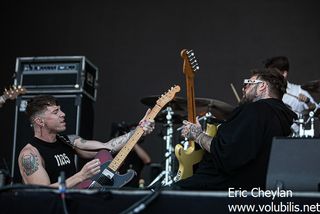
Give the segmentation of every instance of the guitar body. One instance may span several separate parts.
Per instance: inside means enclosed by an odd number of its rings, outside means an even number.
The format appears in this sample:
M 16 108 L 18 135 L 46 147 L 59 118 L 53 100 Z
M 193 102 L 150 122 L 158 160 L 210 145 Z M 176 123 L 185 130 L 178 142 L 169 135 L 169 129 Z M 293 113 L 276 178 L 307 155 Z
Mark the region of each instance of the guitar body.
M 100 166 L 101 172 L 90 179 L 84 181 L 77 186 L 78 188 L 83 189 L 90 189 L 106 187 L 115 188 L 120 188 L 132 180 L 132 178 L 136 175 L 135 171 L 130 169 L 126 173 L 122 175 L 117 172 L 114 172 L 113 177 L 110 179 L 102 173 L 106 170 L 108 170 L 108 167 L 112 160 L 112 156 L 109 152 L 105 150 L 102 150 L 97 153 L 96 158 L 98 158 L 102 164 Z
M 179 144 L 175 146 L 175 154 L 180 164 L 179 167 L 176 178 L 175 177 L 176 180 L 185 179 L 193 175 L 193 166 L 200 162 L 204 154 L 204 150 L 201 149 L 195 150 L 195 147 L 190 147 L 189 146 L 187 150 L 184 150 L 183 146 Z M 209 136 L 214 137 L 216 134 L 218 129 L 216 125 L 207 123 L 206 126 L 205 133 Z
M 193 166 L 200 162 L 204 154 L 204 150 L 201 149 L 195 150 L 195 147 L 190 147 L 189 146 L 187 150 L 184 150 L 183 146 L 179 144 L 175 146 L 175 154 L 179 162 L 179 166 L 177 174 L 175 178 L 176 181 L 183 179 L 185 179 L 193 175 Z

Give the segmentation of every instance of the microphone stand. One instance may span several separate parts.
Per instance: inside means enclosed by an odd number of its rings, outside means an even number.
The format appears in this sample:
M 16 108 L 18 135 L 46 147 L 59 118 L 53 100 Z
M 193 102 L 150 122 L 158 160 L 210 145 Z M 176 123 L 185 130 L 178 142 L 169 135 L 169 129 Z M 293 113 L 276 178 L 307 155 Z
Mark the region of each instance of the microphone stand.
M 172 164 L 173 162 L 172 157 L 173 147 L 172 149 L 173 137 L 173 129 L 172 116 L 174 113 L 172 110 L 172 108 L 168 106 L 165 111 L 167 112 L 166 118 L 167 120 L 166 128 L 167 126 L 166 135 L 163 137 L 166 142 L 165 164 L 165 170 L 164 170 L 149 184 L 147 188 L 150 188 L 164 176 L 164 178 L 161 182 L 162 186 L 169 186 L 173 183 L 172 172 Z

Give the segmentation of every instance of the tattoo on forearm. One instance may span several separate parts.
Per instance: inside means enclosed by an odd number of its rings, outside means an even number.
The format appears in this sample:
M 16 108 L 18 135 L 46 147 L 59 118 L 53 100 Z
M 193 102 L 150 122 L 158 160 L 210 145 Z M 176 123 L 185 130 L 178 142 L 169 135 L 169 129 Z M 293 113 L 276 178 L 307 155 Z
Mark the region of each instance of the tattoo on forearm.
M 22 166 L 26 175 L 29 176 L 31 175 L 38 170 L 39 166 L 39 160 L 37 156 L 31 153 L 27 155 L 24 155 L 21 160 Z
M 124 145 L 130 138 L 133 135 L 134 131 L 134 130 L 124 135 L 122 135 L 118 137 L 111 140 L 110 144 L 112 148 L 113 151 L 116 151 L 122 147 L 122 145 Z
M 201 147 L 209 152 L 210 152 L 211 143 L 213 138 L 214 137 L 211 137 L 204 133 L 202 133 L 197 137 L 196 141 Z

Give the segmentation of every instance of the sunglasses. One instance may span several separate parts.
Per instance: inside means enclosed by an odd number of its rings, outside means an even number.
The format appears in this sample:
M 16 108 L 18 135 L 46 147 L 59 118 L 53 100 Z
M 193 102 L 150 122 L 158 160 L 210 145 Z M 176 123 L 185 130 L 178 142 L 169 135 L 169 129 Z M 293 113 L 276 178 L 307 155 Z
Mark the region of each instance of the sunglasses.
M 243 85 L 244 89 L 247 85 L 256 84 L 262 83 L 265 81 L 259 80 L 254 80 L 248 79 L 244 79 Z

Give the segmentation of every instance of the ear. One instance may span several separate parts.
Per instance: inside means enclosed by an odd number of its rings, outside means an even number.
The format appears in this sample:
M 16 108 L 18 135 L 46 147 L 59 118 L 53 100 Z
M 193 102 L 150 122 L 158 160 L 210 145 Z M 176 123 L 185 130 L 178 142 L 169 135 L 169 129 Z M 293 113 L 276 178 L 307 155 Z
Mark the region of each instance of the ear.
M 268 85 L 266 81 L 265 81 L 262 83 L 258 84 L 258 89 L 260 92 L 267 91 L 268 87 Z
M 44 125 L 44 119 L 40 118 L 41 117 L 36 117 L 34 120 L 37 125 L 41 127 L 45 126 Z
M 283 75 L 285 79 L 287 79 L 288 73 L 288 71 L 286 69 L 284 72 L 283 70 Z

